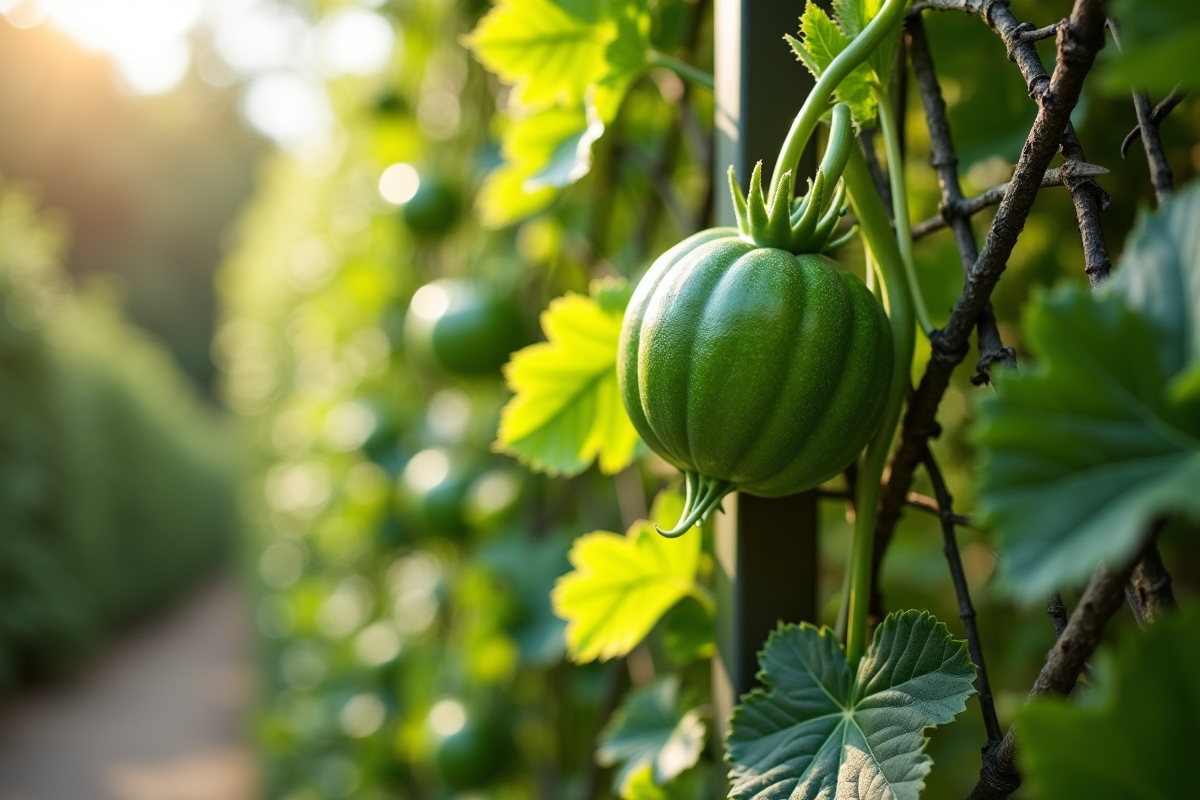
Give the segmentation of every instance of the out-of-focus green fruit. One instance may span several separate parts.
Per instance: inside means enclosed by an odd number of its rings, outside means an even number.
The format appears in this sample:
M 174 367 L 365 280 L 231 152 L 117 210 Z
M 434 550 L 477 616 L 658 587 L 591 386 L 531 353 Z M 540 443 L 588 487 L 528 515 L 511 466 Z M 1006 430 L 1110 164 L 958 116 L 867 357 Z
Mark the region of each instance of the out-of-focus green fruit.
M 444 450 L 432 447 L 413 456 L 405 467 L 400 483 L 400 500 L 402 508 L 412 514 L 421 527 L 434 534 L 455 537 L 465 534 L 468 529 L 464 511 L 465 500 L 472 476 Z
M 402 206 L 400 214 L 404 223 L 414 235 L 425 238 L 431 238 L 443 235 L 450 231 L 459 220 L 461 200 L 457 191 L 448 183 L 431 176 L 422 175 L 416 193 Z
M 454 699 L 442 699 L 430 711 L 428 723 L 434 739 L 432 756 L 435 770 L 446 785 L 457 790 L 475 789 L 485 785 L 497 776 L 504 766 L 506 748 L 504 739 L 495 728 L 471 715 L 459 701 Z
M 418 289 L 411 301 L 405 324 L 405 346 L 408 353 L 447 372 L 463 375 L 476 375 L 497 371 L 524 342 L 523 327 L 519 312 L 511 302 L 495 296 L 474 282 L 454 279 L 444 279 L 432 282 Z

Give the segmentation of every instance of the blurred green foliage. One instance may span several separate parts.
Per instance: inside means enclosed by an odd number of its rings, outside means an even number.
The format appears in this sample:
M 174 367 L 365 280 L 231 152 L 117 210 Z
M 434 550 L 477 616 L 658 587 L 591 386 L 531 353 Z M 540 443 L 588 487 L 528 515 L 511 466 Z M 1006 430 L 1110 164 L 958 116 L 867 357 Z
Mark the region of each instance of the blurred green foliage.
M 493 18 L 502 76 L 519 82 L 523 13 L 551 5 L 548 22 L 571 28 L 590 68 L 580 81 L 548 70 L 533 96 L 513 90 L 472 62 L 462 37 L 474 30 L 487 4 L 405 0 L 380 6 L 404 42 L 390 70 L 375 78 L 344 78 L 330 84 L 338 122 L 336 155 L 316 163 L 281 154 L 268 160 L 219 280 L 225 312 L 215 342 L 225 398 L 242 420 L 254 464 L 247 490 L 265 679 L 257 731 L 266 756 L 265 791 L 269 798 L 489 797 L 705 797 L 717 792 L 715 745 L 671 781 L 644 764 L 613 787 L 622 758 L 595 759 L 596 737 L 635 684 L 641 690 L 678 679 L 682 714 L 708 712 L 712 620 L 698 600 L 683 598 L 624 659 L 606 665 L 565 663 L 564 622 L 551 612 L 550 587 L 567 571 L 571 540 L 595 530 L 621 531 L 650 516 L 646 501 L 675 478 L 672 469 L 635 449 L 632 467 L 611 478 L 590 463 L 598 448 L 589 426 L 569 426 L 557 479 L 529 471 L 492 450 L 505 394 L 499 369 L 471 376 L 431 367 L 405 335 L 414 294 L 437 280 L 465 281 L 518 306 L 529 332 L 554 299 L 571 293 L 582 304 L 592 280 L 619 277 L 636 281 L 655 256 L 708 220 L 713 190 L 705 143 L 712 134 L 713 95 L 608 46 L 638 40 L 705 70 L 712 65 L 712 5 L 661 0 L 642 18 L 635 4 L 576 1 L 505 2 Z M 928 13 L 927 25 L 969 196 L 1007 180 L 1037 108 L 999 38 L 976 16 Z M 974 594 L 1001 722 L 1012 721 L 1054 637 L 1040 610 L 1014 606 L 994 581 L 997 556 L 986 533 L 960 531 L 966 577 Z M 1005 341 L 1029 356 L 1018 321 L 1035 288 L 1085 281 L 1072 204 L 1066 190 L 1052 187 L 1040 196 L 994 299 Z M 1121 162 L 1117 148 L 1135 120 L 1128 98 L 1089 87 L 1074 119 L 1091 160 L 1113 170 L 1098 181 L 1115 199 L 1103 220 L 1114 258 L 1150 188 L 1137 147 Z M 887 607 L 928 609 L 962 637 L 936 518 L 909 509 L 888 554 L 881 579 Z M 964 366 L 943 400 L 936 450 L 962 514 L 976 514 L 976 399 L 994 390 L 972 385 Z M 976 781 L 984 738 L 975 698 L 956 722 L 932 731 L 926 798 L 962 798 Z M 449 227 L 418 231 L 378 195 L 379 176 L 401 161 L 476 205 Z M 916 244 L 918 274 L 936 322 L 944 321 L 962 286 L 962 267 L 950 234 L 944 230 Z M 933 216 L 940 198 L 921 106 L 909 82 L 904 117 L 912 219 Z M 843 503 L 832 498 L 821 505 L 821 620 L 834 622 L 849 525 Z M 1196 172 L 1200 108 L 1185 102 L 1164 126 L 1165 147 L 1180 184 Z M 485 733 L 463 739 L 480 750 L 482 785 L 464 790 L 445 771 L 440 745 L 465 729 Z M 1014 14 L 1042 26 L 1062 18 L 1070 0 L 1012 0 Z M 622 98 L 597 127 L 587 113 L 607 75 Z M 457 103 L 458 126 L 432 123 L 422 108 L 451 94 Z M 712 541 L 705 539 L 696 562 L 696 587 L 712 578 Z M 1191 541 L 1169 530 L 1163 541 L 1168 554 L 1194 555 Z M 1185 570 L 1176 575 L 1181 596 L 1200 578 Z M 587 363 L 559 357 L 553 378 Z M 838 258 L 861 265 L 861 248 L 851 243 Z M 978 241 L 987 232 L 990 210 L 974 219 Z M 521 453 L 537 468 L 551 461 L 540 451 Z M 629 446 L 610 456 L 613 472 L 627 461 Z M 1117 635 L 1133 626 L 1124 614 L 1111 627 Z M 929 355 L 927 343 L 913 368 L 918 377 Z M 1053 43 L 1038 45 L 1049 66 Z
M 236 490 L 238 478 L 231 440 L 210 409 L 203 407 L 167 355 L 122 320 L 104 292 L 74 293 L 62 269 L 63 227 L 59 219 L 39 210 L 30 192 L 0 185 L 0 685 L 64 672 L 118 626 L 167 603 L 226 554 L 237 529 Z

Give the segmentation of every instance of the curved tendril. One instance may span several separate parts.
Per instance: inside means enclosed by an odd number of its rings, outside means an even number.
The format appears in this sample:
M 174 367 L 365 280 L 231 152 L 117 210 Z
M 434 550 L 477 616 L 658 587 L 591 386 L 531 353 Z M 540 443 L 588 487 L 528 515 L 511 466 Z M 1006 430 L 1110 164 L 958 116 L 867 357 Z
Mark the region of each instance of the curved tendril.
M 673 529 L 665 531 L 656 524 L 655 528 L 659 534 L 667 538 L 677 538 L 702 522 L 712 510 L 733 488 L 729 482 L 702 476 L 689 472 L 685 479 L 689 490 L 683 513 Z M 699 489 L 698 495 L 690 489 L 694 481 Z
M 685 493 L 684 510 L 691 507 L 697 495 L 698 483 L 700 479 L 699 474 L 692 472 L 685 473 Z

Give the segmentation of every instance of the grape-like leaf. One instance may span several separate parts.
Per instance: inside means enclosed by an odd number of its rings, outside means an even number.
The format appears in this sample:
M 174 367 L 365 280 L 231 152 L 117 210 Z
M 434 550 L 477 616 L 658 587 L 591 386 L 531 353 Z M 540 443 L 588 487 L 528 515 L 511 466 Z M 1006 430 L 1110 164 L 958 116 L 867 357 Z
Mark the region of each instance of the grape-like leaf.
M 504 81 L 515 86 L 514 102 L 528 106 L 541 106 L 563 102 L 570 106 L 582 103 L 588 86 L 602 75 L 605 69 L 604 52 L 618 32 L 610 19 L 594 14 L 585 16 L 550 0 L 504 0 L 485 16 L 466 41 L 480 62 Z
M 856 38 L 881 11 L 884 0 L 833 0 L 834 17 L 840 30 L 850 39 Z M 894 61 L 901 32 L 897 29 L 892 35 L 884 39 L 871 54 L 867 63 L 876 76 L 883 79 L 890 75 L 894 67 Z
M 498 227 L 512 223 L 543 209 L 553 198 L 558 190 L 585 175 L 591 168 L 591 145 L 603 134 L 604 126 L 594 119 L 590 121 L 583 105 L 572 107 L 554 107 L 518 115 L 511 119 L 503 135 L 501 149 L 505 162 L 490 174 L 476 201 L 484 224 L 490 227 Z
M 476 207 L 479 212 L 481 222 L 485 227 L 495 229 L 514 224 L 547 208 L 558 194 L 554 187 L 544 185 L 532 191 L 528 189 L 530 180 L 539 171 L 531 166 L 508 162 L 500 165 L 490 172 L 481 187 L 476 199 Z
M 1200 393 L 1188 393 L 1185 378 L 1194 366 L 1196 290 L 1200 268 L 1193 227 L 1186 222 L 1197 201 L 1194 191 L 1141 224 L 1111 290 L 1094 298 L 1078 287 L 1066 288 L 1036 301 L 1026 317 L 1026 339 L 1040 359 L 1034 367 L 997 376 L 997 393 L 981 403 L 982 423 L 976 436 L 982 452 L 980 496 L 985 522 L 995 529 L 1004 582 L 1017 597 L 1032 602 L 1052 590 L 1084 580 L 1100 564 L 1114 564 L 1133 557 L 1152 521 L 1169 513 L 1200 514 Z
M 641 766 L 650 766 L 650 780 L 659 785 L 665 784 L 696 763 L 704 747 L 706 728 L 698 709 L 685 709 L 680 705 L 678 676 L 668 676 L 647 687 L 630 692 L 600 734 L 595 757 L 600 766 L 619 767 L 614 782 L 617 789 L 621 792 Z
M 843 32 L 851 28 L 840 19 L 835 22 L 821 7 L 809 0 L 801 19 L 801 41 L 789 36 L 785 37 L 798 57 L 815 77 L 819 77 L 838 54 L 848 46 L 852 37 Z M 872 62 L 868 60 L 854 69 L 839 85 L 835 93 L 835 99 L 850 106 L 855 124 L 861 127 L 870 125 L 875 119 L 877 104 L 872 86 L 877 80 L 872 74 Z
M 1184 615 L 1159 620 L 1142 635 L 1128 638 L 1113 661 L 1102 661 L 1097 684 L 1080 703 L 1051 697 L 1035 700 L 1019 715 L 1022 772 L 1039 797 L 1097 800 L 1152 800 L 1196 797 L 1196 780 L 1194 767 L 1196 722 L 1200 714 L 1200 615 L 1194 609 Z
M 890 614 L 878 629 L 854 676 L 833 631 L 807 624 L 782 626 L 772 633 L 760 655 L 760 678 L 768 689 L 752 691 L 734 711 L 728 743 L 729 758 L 733 763 L 730 797 L 736 800 L 916 800 L 933 761 L 925 752 L 925 729 L 953 720 L 972 693 L 975 672 L 964 643 L 954 641 L 946 627 L 926 612 L 910 611 Z
M 1156 351 L 1164 374 L 1172 377 L 1172 396 L 1182 399 L 1200 394 L 1200 224 L 1200 184 L 1194 184 L 1182 193 L 1166 200 L 1158 212 L 1141 216 L 1135 229 L 1131 234 L 1117 274 L 1106 288 L 1119 294 L 1162 334 L 1162 343 Z
M 617 383 L 616 360 L 624 309 L 591 297 L 570 293 L 553 301 L 540 320 L 548 341 L 518 350 L 504 369 L 510 387 L 516 394 L 503 410 L 496 447 L 515 456 L 534 469 L 554 475 L 576 475 L 598 458 L 602 472 L 613 475 L 632 462 L 639 440 L 621 400 Z M 592 292 L 600 297 L 610 290 L 597 283 Z
M 555 613 L 568 621 L 566 635 L 568 650 L 576 662 L 583 663 L 623 656 L 639 644 L 667 611 L 684 597 L 692 596 L 710 602 L 696 582 L 702 537 L 692 531 L 678 538 L 668 539 L 658 534 L 652 522 L 642 521 L 633 525 L 625 536 L 602 531 L 585 535 L 576 540 L 569 555 L 574 570 L 558 580 L 552 595 Z M 653 515 L 657 523 L 664 526 L 676 523 L 682 511 L 682 499 L 674 491 L 660 494 Z
M 545 208 L 562 188 L 587 175 L 591 165 L 591 148 L 615 116 L 632 83 L 646 68 L 649 45 L 650 17 L 645 0 L 505 0 L 488 14 L 466 41 L 482 64 L 516 87 L 509 100 L 513 120 L 505 134 L 502 149 L 506 161 L 489 175 L 477 201 L 484 224 L 492 228 L 511 224 Z
M 613 121 L 629 88 L 647 66 L 646 55 L 650 47 L 650 16 L 643 0 L 619 0 L 613 3 L 613 14 L 618 34 L 605 50 L 605 68 L 603 76 L 595 82 L 589 100 L 589 105 L 598 123 L 607 124 Z

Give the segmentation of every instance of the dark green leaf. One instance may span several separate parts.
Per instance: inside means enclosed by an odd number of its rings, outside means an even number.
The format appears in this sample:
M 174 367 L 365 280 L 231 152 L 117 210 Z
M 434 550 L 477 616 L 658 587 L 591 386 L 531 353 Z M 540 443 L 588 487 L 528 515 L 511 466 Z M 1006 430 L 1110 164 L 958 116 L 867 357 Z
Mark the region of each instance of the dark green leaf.
M 1022 772 L 1041 797 L 1098 800 L 1169 800 L 1196 797 L 1195 757 L 1196 729 L 1200 711 L 1200 616 L 1194 610 L 1184 616 L 1159 620 L 1142 635 L 1128 639 L 1109 668 L 1100 670 L 1099 682 L 1081 704 L 1059 699 L 1042 699 L 1028 706 L 1020 715 Z
M 600 734 L 596 756 L 597 762 L 605 767 L 620 766 L 614 784 L 620 790 L 641 767 L 648 765 L 653 767 L 652 778 L 657 785 L 665 784 L 696 763 L 704 746 L 706 728 L 697 709 L 684 710 L 679 703 L 679 680 L 677 676 L 670 676 L 642 689 L 631 692 Z
M 1133 556 L 1150 524 L 1161 515 L 1179 512 L 1200 515 L 1200 392 L 1188 393 L 1187 377 L 1196 358 L 1195 299 L 1200 276 L 1194 225 L 1197 201 L 1193 190 L 1162 212 L 1143 220 L 1111 290 L 1094 299 L 1079 287 L 1068 288 L 1036 301 L 1026 318 L 1027 340 L 1041 361 L 1020 373 L 998 376 L 997 393 L 982 404 L 982 424 L 977 437 L 984 456 L 980 494 L 986 522 L 995 528 L 1005 583 L 1017 596 L 1032 601 L 1057 588 L 1084 580 L 1098 564 L 1119 562 Z
M 769 689 L 750 692 L 733 714 L 728 751 L 733 764 L 731 798 L 814 800 L 916 800 L 933 761 L 925 753 L 925 729 L 951 721 L 964 708 L 976 673 L 963 642 L 954 642 L 947 628 L 926 612 L 908 611 L 890 615 L 876 631 L 872 644 L 854 676 L 832 631 L 807 624 L 782 626 L 772 634 L 760 656 L 760 678 Z
M 668 656 L 676 664 L 685 665 L 699 659 L 712 658 L 715 646 L 715 626 L 713 616 L 697 602 L 684 601 L 671 610 L 664 619 L 663 628 L 663 643 Z
M 1161 344 L 1156 350 L 1163 373 L 1176 383 L 1175 392 L 1181 392 L 1188 384 L 1196 391 L 1200 386 L 1195 377 L 1200 369 L 1200 224 L 1200 184 L 1193 184 L 1189 189 L 1165 201 L 1159 212 L 1142 214 L 1128 242 L 1117 275 L 1106 288 L 1120 295 L 1162 334 Z

